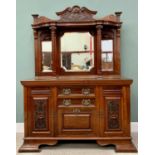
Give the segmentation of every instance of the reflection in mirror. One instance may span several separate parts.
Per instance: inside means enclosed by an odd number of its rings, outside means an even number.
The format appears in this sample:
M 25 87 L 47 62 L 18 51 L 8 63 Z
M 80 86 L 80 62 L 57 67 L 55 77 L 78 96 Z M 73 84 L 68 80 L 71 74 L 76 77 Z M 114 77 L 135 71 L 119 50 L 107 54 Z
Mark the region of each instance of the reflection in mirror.
M 61 38 L 61 66 L 64 70 L 68 72 L 86 71 L 90 71 L 94 66 L 94 37 L 88 32 L 66 32 Z
M 42 52 L 42 71 L 45 72 L 51 72 L 52 70 L 52 56 L 51 58 L 52 53 L 51 55 L 52 49 L 52 45 L 51 41 L 43 41 L 41 42 Z
M 112 71 L 113 69 L 113 40 L 111 39 L 107 40 L 102 40 L 101 43 L 102 54 L 101 59 L 102 70 L 105 71 Z

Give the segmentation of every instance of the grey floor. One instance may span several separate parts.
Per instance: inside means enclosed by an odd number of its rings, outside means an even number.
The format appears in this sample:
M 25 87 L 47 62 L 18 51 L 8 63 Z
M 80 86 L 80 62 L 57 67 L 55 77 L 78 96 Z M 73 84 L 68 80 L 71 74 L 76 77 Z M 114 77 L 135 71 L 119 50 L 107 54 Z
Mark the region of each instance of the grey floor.
M 138 155 L 138 153 L 116 153 L 115 154 L 114 147 L 110 146 L 106 147 L 102 147 L 98 145 L 94 142 L 81 142 L 83 141 L 77 142 L 79 141 L 74 142 L 70 141 L 64 142 L 65 141 L 60 142 L 55 146 L 46 146 L 42 147 L 42 151 L 38 153 L 18 153 L 18 148 L 22 145 L 23 141 L 23 133 L 17 133 L 16 139 L 17 151 L 17 155 L 115 155 L 113 154 L 121 155 L 125 154 L 126 155 Z M 136 133 L 132 133 L 133 141 L 136 147 L 137 147 L 138 141 L 138 134 Z

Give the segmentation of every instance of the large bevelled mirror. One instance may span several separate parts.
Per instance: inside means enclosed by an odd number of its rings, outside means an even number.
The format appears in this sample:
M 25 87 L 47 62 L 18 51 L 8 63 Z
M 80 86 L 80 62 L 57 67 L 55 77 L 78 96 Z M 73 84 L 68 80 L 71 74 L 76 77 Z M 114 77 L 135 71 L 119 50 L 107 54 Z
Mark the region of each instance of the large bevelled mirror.
M 94 37 L 88 32 L 65 32 L 61 38 L 61 68 L 62 68 L 67 72 L 86 72 L 91 70 L 94 66 Z
M 43 41 L 41 42 L 42 56 L 42 71 L 45 72 L 51 72 L 52 70 L 52 52 L 51 54 L 52 50 L 52 42 L 50 41 Z

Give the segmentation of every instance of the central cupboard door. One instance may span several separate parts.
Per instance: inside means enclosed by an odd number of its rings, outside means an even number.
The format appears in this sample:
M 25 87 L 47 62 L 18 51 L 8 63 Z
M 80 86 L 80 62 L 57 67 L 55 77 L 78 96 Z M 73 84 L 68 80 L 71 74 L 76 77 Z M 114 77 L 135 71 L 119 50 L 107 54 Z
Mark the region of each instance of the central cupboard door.
M 97 115 L 95 106 L 91 107 L 82 107 L 76 106 L 78 107 L 62 107 L 58 109 L 58 136 L 79 136 L 87 137 L 88 136 L 97 136 L 97 131 L 99 128 L 98 126 L 99 122 L 99 118 Z

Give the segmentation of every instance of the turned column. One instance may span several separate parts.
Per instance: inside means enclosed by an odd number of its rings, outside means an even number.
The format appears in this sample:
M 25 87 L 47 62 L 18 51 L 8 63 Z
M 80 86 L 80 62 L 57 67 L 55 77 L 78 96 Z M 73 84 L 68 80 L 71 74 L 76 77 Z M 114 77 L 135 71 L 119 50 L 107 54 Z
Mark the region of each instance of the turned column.
M 34 35 L 34 44 L 35 58 L 35 75 L 38 76 L 39 75 L 39 71 L 41 66 L 38 66 L 41 64 L 37 63 L 39 61 L 40 62 L 38 59 L 40 58 L 38 54 L 38 49 L 39 51 L 38 44 L 38 31 L 34 29 L 33 31 Z
M 116 63 L 115 64 L 114 66 L 116 67 L 114 69 L 116 74 L 120 74 L 120 36 L 121 32 L 120 27 L 121 29 L 121 24 L 118 24 L 118 26 L 116 30 L 116 42 L 115 51 L 114 58 L 115 62 L 118 62 Z M 117 16 L 117 21 L 120 22 L 120 17 L 122 13 L 123 12 L 115 12 L 116 18 Z
M 41 61 L 39 60 L 40 58 L 38 52 L 39 54 L 39 45 L 38 41 L 39 37 L 38 39 L 38 33 L 37 29 L 33 28 L 34 38 L 34 44 L 35 58 L 35 76 L 38 76 L 41 68 L 41 64 L 37 63 Z M 38 14 L 34 14 L 32 15 L 33 19 L 33 23 L 34 25 L 37 21 L 39 16 Z
M 97 60 L 97 65 L 96 63 L 97 67 L 97 74 L 101 74 L 102 73 L 101 70 L 101 46 L 102 34 L 102 30 L 103 26 L 102 25 L 98 25 L 96 26 L 97 32 L 97 54 L 96 52 Z
M 114 56 L 114 61 L 115 65 L 114 66 L 115 68 L 114 69 L 116 74 L 120 74 L 120 29 L 119 27 L 116 31 L 116 40 L 115 44 L 116 42 L 114 53 L 115 51 Z
M 38 47 L 38 31 L 35 29 L 33 29 L 34 37 L 34 42 L 35 56 L 35 75 L 38 76 L 39 74 L 39 63 L 37 63 L 38 60 L 37 59 L 39 58 L 38 51 L 39 50 Z M 39 15 L 38 14 L 34 14 L 32 15 L 33 19 L 33 20 L 34 25 L 37 20 Z
M 53 74 L 56 74 L 57 67 L 58 65 L 57 61 L 57 57 L 56 52 L 57 52 L 56 39 L 56 26 L 52 25 L 51 24 L 50 30 L 51 28 L 51 38 L 52 50 L 52 54 L 51 52 L 52 56 L 51 55 L 52 59 L 51 62 Z

